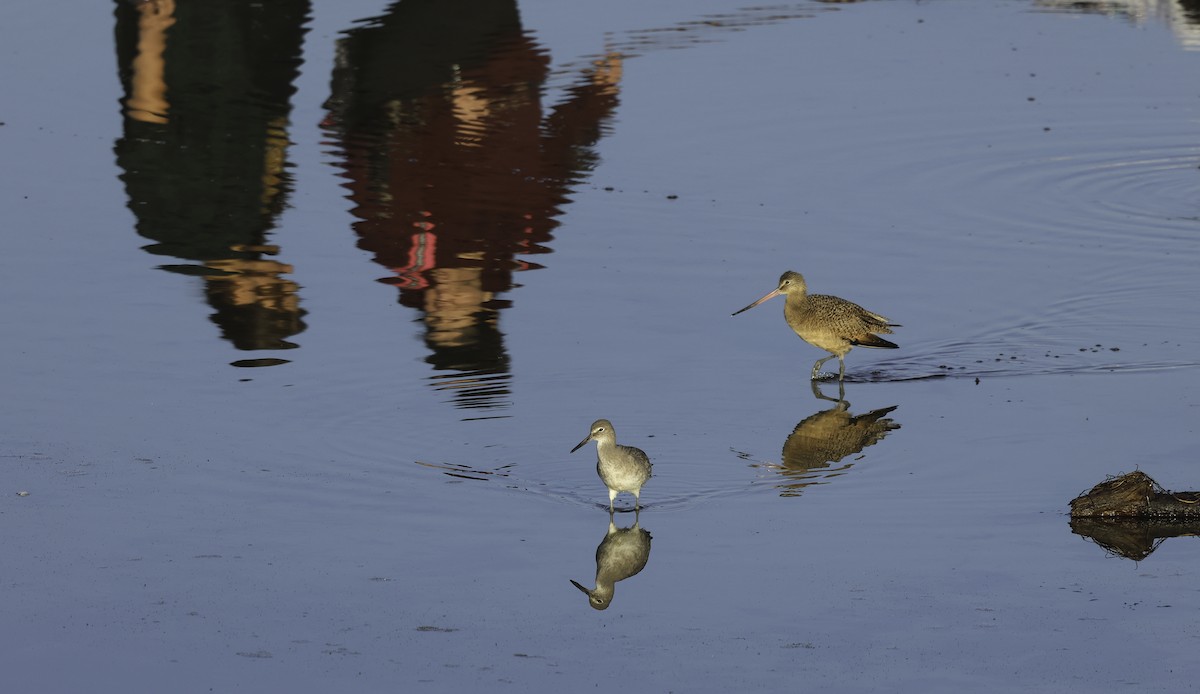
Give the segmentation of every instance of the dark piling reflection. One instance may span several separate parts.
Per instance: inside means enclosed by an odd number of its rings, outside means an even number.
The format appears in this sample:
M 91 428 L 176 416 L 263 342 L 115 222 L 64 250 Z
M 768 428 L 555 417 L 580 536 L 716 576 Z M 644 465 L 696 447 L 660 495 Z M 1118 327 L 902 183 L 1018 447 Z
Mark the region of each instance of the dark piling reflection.
M 595 554 L 596 565 L 595 588 L 589 589 L 574 580 L 570 581 L 575 587 L 588 596 L 589 603 L 595 610 L 604 610 L 610 605 L 613 599 L 616 583 L 635 575 L 644 569 L 648 562 L 652 538 L 648 531 L 640 527 L 640 521 L 635 521 L 633 526 L 626 528 L 617 528 L 610 513 L 608 529 Z
M 781 463 L 772 467 L 783 479 L 776 484 L 781 496 L 799 496 L 805 487 L 842 474 L 853 466 L 854 462 L 840 463 L 845 459 L 880 441 L 900 425 L 886 416 L 898 407 L 892 406 L 874 410 L 861 415 L 854 415 L 849 411 L 850 403 L 845 400 L 844 384 L 839 384 L 839 398 L 825 396 L 814 380 L 811 385 L 814 397 L 837 403 L 834 407 L 814 414 L 799 422 L 783 443 Z
M 289 338 L 305 330 L 292 266 L 278 259 L 280 248 L 268 239 L 286 203 L 291 183 L 287 170 L 288 116 L 310 4 L 307 0 L 279 0 L 268 4 L 223 0 L 177 3 L 172 0 L 118 1 L 115 12 L 118 67 L 123 89 L 123 134 L 114 147 L 138 234 L 151 241 L 145 251 L 170 258 L 161 269 L 203 278 L 206 298 L 214 310 L 211 319 L 239 350 L 272 350 L 296 347 Z
M 430 380 L 435 389 L 452 391 L 458 407 L 482 410 L 504 408 L 509 402 L 509 358 L 500 327 L 500 312 L 511 304 L 500 296 L 517 286 L 513 273 L 540 267 L 530 257 L 545 254 L 571 186 L 587 175 L 597 160 L 592 148 L 616 106 L 622 59 L 614 54 L 583 69 L 560 103 L 546 109 L 541 102 L 550 59 L 522 27 L 515 2 L 486 0 L 401 0 L 339 41 L 326 127 L 338 143 L 353 209 L 358 245 L 388 272 L 379 281 L 397 286 L 401 305 L 420 310 L 429 362 L 439 374 Z

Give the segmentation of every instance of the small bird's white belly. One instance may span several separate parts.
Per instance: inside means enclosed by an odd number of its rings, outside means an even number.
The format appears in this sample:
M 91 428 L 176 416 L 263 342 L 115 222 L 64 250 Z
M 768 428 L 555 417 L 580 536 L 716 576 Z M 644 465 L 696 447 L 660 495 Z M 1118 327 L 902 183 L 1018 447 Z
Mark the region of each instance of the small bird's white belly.
M 632 491 L 641 487 L 646 482 L 646 475 L 642 470 L 632 467 L 621 466 L 611 467 L 601 466 L 598 462 L 597 469 L 598 473 L 605 485 L 610 489 L 621 491 Z

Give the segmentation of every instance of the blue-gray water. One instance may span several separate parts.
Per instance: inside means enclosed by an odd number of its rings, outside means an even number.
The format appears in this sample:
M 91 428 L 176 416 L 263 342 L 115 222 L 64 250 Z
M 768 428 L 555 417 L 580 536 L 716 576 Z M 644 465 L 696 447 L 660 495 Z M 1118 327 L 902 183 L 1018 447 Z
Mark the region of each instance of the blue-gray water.
M 1196 457 L 1200 344 L 1200 27 L 1194 2 L 1111 3 L 894 1 L 743 6 L 730 2 L 594 3 L 282 2 L 272 6 L 164 1 L 60 8 L 29 4 L 0 9 L 6 59 L 0 62 L 0 326 L 0 523 L 5 527 L 0 672 L 13 691 L 558 691 L 621 686 L 636 691 L 797 690 L 884 692 L 1191 690 L 1199 677 L 1195 538 L 1168 538 L 1139 563 L 1115 556 L 1070 531 L 1067 501 L 1109 475 L 1140 468 L 1171 489 L 1200 489 Z M 790 268 L 804 273 L 813 292 L 842 295 L 899 322 L 897 351 L 853 350 L 843 406 L 813 396 L 806 374 L 820 353 L 786 329 L 780 300 L 730 318 Z M 567 453 L 600 416 L 655 460 L 639 523 L 654 536 L 646 568 L 617 584 L 611 607 L 595 612 L 570 580 L 591 587 L 609 519 L 591 448 Z M 856 417 L 889 407 L 890 427 L 848 444 Z

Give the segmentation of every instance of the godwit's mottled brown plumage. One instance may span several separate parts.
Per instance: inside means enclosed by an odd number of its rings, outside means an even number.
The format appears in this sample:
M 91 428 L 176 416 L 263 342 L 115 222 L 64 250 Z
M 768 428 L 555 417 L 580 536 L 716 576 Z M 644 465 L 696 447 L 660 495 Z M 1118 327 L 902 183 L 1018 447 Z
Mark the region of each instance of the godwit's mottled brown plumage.
M 891 334 L 891 327 L 900 327 L 884 316 L 866 310 L 853 302 L 830 295 L 809 295 L 804 277 L 793 270 L 783 273 L 776 289 L 731 315 L 736 315 L 779 295 L 786 296 L 785 315 L 788 324 L 800 338 L 812 345 L 829 352 L 830 356 L 818 360 L 814 365 L 810 379 L 817 380 L 823 363 L 836 356 L 839 360 L 839 381 L 844 379 L 844 356 L 855 346 L 882 348 L 898 348 L 896 344 L 880 337 L 874 333 Z

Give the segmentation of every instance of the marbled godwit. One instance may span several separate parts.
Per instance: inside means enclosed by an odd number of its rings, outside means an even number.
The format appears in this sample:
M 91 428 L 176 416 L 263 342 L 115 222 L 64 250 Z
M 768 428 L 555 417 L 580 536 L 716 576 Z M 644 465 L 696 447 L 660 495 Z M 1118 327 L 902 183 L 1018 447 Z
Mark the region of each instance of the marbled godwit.
M 610 513 L 613 509 L 613 501 L 620 492 L 631 492 L 635 497 L 635 510 L 640 508 L 640 489 L 652 475 L 652 464 L 647 455 L 639 448 L 616 444 L 615 429 L 607 419 L 599 419 L 592 424 L 589 435 L 572 449 L 572 453 L 591 441 L 597 441 L 597 473 L 609 491 Z
M 808 294 L 806 283 L 802 275 L 793 271 L 786 271 L 781 277 L 777 288 L 751 304 L 732 314 L 736 315 L 779 295 L 785 295 L 786 301 L 784 310 L 787 323 L 800 338 L 812 345 L 831 353 L 829 357 L 816 360 L 811 375 L 811 380 L 818 379 L 821 365 L 835 356 L 839 359 L 839 381 L 844 379 L 844 356 L 855 346 L 882 348 L 898 348 L 895 344 L 873 333 L 892 333 L 891 327 L 901 327 L 892 323 L 886 317 L 866 310 L 853 302 L 830 295 Z

